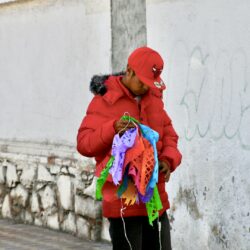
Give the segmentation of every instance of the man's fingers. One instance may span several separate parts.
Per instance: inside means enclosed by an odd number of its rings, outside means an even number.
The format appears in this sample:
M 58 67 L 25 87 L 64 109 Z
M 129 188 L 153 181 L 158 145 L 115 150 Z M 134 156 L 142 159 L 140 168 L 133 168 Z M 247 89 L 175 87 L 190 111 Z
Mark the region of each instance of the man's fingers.
M 160 172 L 164 173 L 165 179 L 166 183 L 167 182 L 169 181 L 171 172 L 169 167 L 166 163 L 162 162 L 160 162 L 159 166 Z
M 168 182 L 170 178 L 170 174 L 166 175 L 165 176 L 165 181 Z
M 130 123 L 128 124 L 133 124 L 133 125 L 135 124 L 131 121 L 125 120 L 119 120 L 123 123 L 126 124 Z
M 126 130 L 137 127 L 135 126 L 136 125 L 131 122 L 123 120 L 120 120 L 116 121 L 115 125 L 115 129 L 116 133 L 123 134 Z
M 168 167 L 162 166 L 164 165 L 160 165 L 159 168 L 161 172 L 165 173 L 169 172 L 169 171 Z
M 165 181 L 168 182 L 170 178 L 170 174 L 171 174 L 170 170 L 168 169 L 165 174 Z
M 123 124 L 125 125 L 121 125 L 121 129 L 126 129 L 124 130 L 130 129 L 136 127 L 134 125 L 128 124 Z

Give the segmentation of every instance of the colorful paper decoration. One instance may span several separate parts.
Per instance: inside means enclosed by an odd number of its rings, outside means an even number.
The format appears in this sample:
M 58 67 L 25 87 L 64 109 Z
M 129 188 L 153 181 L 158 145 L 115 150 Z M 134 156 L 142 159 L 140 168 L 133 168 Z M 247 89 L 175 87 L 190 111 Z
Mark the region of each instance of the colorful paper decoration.
M 111 174 L 114 184 L 118 186 L 117 196 L 124 200 L 124 205 L 129 206 L 141 202 L 145 203 L 148 215 L 150 225 L 154 225 L 152 223 L 158 216 L 158 211 L 163 208 L 158 191 L 157 185 L 158 179 L 158 158 L 156 144 L 159 138 L 158 133 L 147 126 L 139 123 L 134 117 L 124 116 L 121 119 L 137 124 L 137 128 L 128 129 L 121 137 L 118 133 L 114 137 L 112 147 L 111 157 L 106 165 L 97 181 L 96 194 L 96 199 L 102 199 L 102 195 L 101 191 L 103 186 L 107 179 L 109 173 Z

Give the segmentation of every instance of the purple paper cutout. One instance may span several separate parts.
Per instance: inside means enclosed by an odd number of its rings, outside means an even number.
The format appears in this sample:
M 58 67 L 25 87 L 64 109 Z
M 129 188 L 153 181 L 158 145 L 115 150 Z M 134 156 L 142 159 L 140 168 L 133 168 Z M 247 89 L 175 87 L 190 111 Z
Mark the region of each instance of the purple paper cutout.
M 138 195 L 140 200 L 144 203 L 148 202 L 148 200 L 149 202 L 153 194 L 153 190 L 155 189 L 149 188 L 148 188 L 145 195 L 142 195 L 138 190 Z
M 120 180 L 122 179 L 123 167 L 125 156 L 126 151 L 130 148 L 133 147 L 137 133 L 138 132 L 137 128 L 133 128 L 128 130 L 120 137 L 117 133 L 114 137 L 112 146 L 112 150 L 111 154 L 113 155 L 115 159 L 112 166 L 109 171 L 109 172 L 112 176 L 114 184 L 118 185 Z

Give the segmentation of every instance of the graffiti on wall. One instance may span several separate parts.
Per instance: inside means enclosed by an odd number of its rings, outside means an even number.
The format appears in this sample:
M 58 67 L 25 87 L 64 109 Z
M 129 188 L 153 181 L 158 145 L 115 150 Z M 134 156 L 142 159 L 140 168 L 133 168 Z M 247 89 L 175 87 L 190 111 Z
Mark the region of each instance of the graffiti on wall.
M 176 42 L 169 59 L 168 80 L 169 78 L 168 86 L 171 94 L 167 98 L 167 102 L 177 112 L 179 117 L 185 117 L 186 121 L 181 124 L 185 125 L 182 129 L 183 135 L 187 140 L 191 140 L 197 136 L 202 137 L 208 136 L 217 141 L 223 137 L 230 139 L 237 137 L 242 147 L 247 150 L 250 150 L 250 88 L 248 78 L 248 73 L 247 54 L 242 48 L 234 51 L 218 50 L 214 50 L 209 49 L 210 52 L 204 53 L 204 49 L 199 46 L 195 47 L 190 51 L 185 41 L 180 40 Z

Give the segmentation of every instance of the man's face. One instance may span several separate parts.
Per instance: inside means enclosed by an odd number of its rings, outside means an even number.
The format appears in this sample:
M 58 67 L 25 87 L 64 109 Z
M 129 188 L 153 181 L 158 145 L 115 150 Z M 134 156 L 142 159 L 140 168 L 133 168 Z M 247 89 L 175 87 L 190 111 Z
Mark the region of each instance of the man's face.
M 142 95 L 144 95 L 149 89 L 149 87 L 139 80 L 139 79 L 133 71 L 128 78 L 128 86 L 127 86 L 132 93 L 137 96 Z

